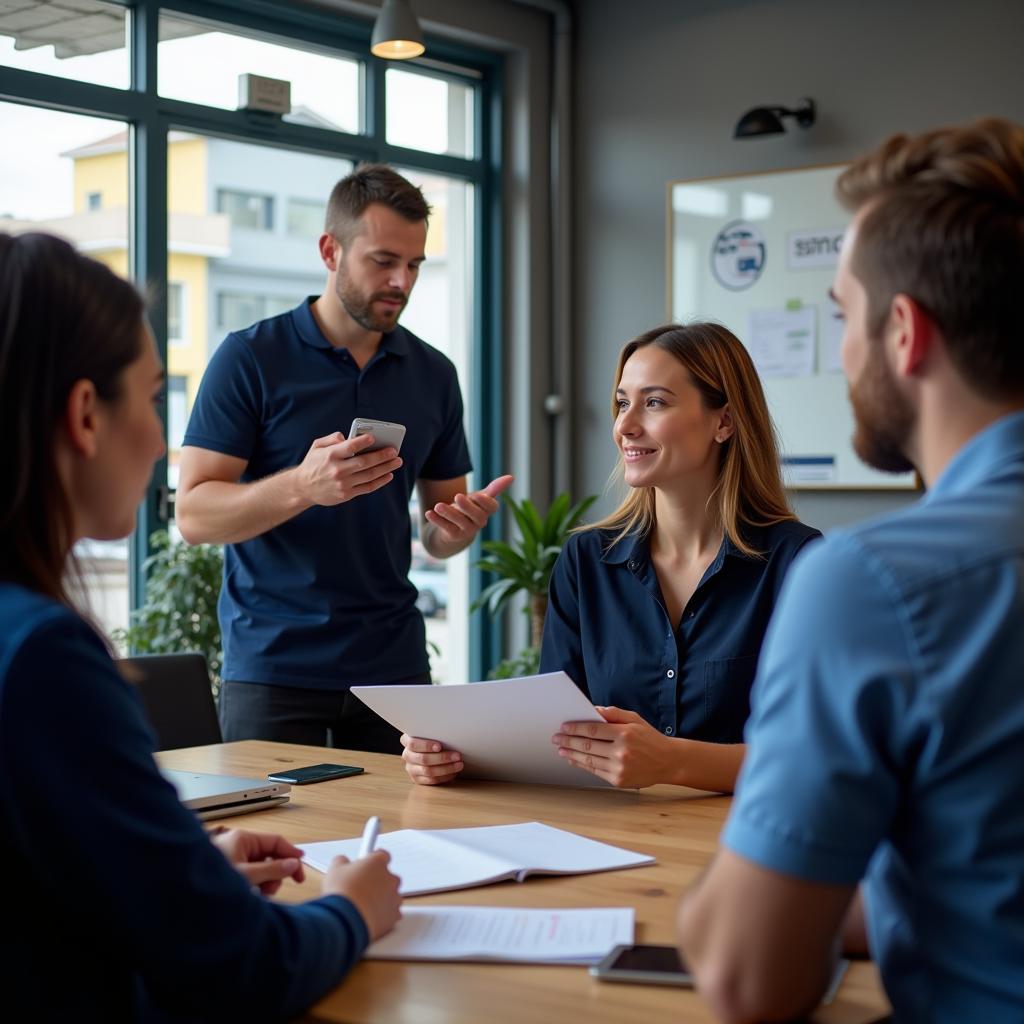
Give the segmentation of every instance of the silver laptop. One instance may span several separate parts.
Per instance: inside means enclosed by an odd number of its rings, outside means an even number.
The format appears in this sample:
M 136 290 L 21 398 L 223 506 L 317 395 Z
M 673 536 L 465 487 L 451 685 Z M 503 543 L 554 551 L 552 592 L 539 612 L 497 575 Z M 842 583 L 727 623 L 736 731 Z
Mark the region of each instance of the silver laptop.
M 161 773 L 175 788 L 182 803 L 194 811 L 202 820 L 252 812 L 281 805 L 289 800 L 290 785 L 269 780 L 199 773 L 167 769 L 161 769 Z

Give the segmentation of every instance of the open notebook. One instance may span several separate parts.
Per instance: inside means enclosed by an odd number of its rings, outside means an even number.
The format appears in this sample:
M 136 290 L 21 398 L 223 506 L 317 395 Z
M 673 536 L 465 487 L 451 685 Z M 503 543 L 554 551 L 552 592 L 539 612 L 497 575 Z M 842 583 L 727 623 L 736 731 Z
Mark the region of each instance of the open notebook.
M 407 896 L 478 886 L 506 880 L 523 881 L 528 874 L 579 874 L 642 866 L 656 862 L 654 857 L 599 842 L 537 822 L 519 824 L 437 830 L 400 830 L 380 835 L 376 846 L 391 853 L 391 870 L 401 878 L 400 894 Z M 358 856 L 361 839 L 353 839 L 303 844 L 305 864 L 325 872 L 331 859 L 340 854 L 353 859 Z

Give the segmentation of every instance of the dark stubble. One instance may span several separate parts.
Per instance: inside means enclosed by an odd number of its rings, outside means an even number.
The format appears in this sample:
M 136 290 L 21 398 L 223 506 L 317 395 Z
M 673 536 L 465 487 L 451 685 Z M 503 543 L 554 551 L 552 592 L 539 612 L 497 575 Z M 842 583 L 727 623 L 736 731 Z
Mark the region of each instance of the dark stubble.
M 394 328 L 408 300 L 407 296 L 399 291 L 388 290 L 367 294 L 360 292 L 351 280 L 343 262 L 339 263 L 336 279 L 336 294 L 343 307 L 352 319 L 367 331 L 378 332 L 387 332 Z M 401 306 L 375 314 L 372 304 L 379 299 L 389 299 L 401 301 Z
M 853 448 L 862 461 L 880 471 L 890 473 L 904 473 L 916 469 L 904 453 L 914 425 L 914 412 L 906 398 L 901 393 L 885 360 L 880 339 L 869 339 L 869 355 L 861 377 L 849 390 L 856 426 L 853 438 Z

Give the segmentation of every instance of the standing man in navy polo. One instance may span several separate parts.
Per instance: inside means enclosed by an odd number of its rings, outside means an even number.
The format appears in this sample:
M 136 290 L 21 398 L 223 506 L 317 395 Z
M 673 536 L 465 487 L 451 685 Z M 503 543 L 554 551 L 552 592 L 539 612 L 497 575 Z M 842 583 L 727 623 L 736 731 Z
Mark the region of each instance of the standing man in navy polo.
M 407 579 L 411 554 L 409 499 L 418 490 L 423 546 L 435 557 L 446 558 L 466 548 L 498 507 L 496 498 L 513 480 L 500 476 L 481 491 L 465 493 L 471 464 L 463 427 L 463 405 L 455 369 L 445 356 L 397 324 L 424 260 L 429 207 L 419 189 L 384 165 L 364 165 L 337 183 L 332 192 L 318 249 L 328 274 L 324 293 L 289 312 L 228 335 L 209 363 L 184 437 L 176 520 L 187 542 L 225 544 L 224 584 L 218 606 L 225 650 L 220 715 L 225 740 L 255 738 L 399 753 L 398 733 L 348 692 L 353 684 L 430 683 L 423 619 L 415 606 L 416 590 Z M 403 423 L 407 429 L 400 456 L 392 447 L 368 453 L 373 436 L 345 437 L 356 416 Z

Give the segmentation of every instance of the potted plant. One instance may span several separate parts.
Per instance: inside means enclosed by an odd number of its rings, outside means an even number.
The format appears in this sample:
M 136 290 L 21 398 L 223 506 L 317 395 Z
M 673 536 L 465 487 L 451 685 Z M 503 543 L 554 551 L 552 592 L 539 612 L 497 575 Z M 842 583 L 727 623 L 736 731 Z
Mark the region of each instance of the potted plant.
M 131 625 L 126 629 L 113 631 L 113 642 L 127 651 L 142 654 L 178 653 L 196 652 L 205 655 L 215 694 L 219 688 L 222 657 L 221 633 L 217 613 L 217 605 L 222 579 L 223 556 L 221 546 L 204 544 L 194 546 L 171 538 L 167 531 L 158 531 L 151 536 L 152 553 L 142 565 L 145 576 L 145 603 L 131 614 Z
M 516 657 L 502 662 L 491 673 L 492 678 L 531 674 L 537 671 L 544 620 L 547 608 L 550 576 L 556 560 L 571 530 L 578 525 L 597 497 L 590 496 L 572 506 L 568 492 L 562 492 L 552 503 L 544 517 L 528 498 L 518 502 L 506 494 L 502 499 L 513 513 L 519 536 L 511 543 L 495 540 L 484 541 L 482 547 L 488 556 L 475 563 L 477 567 L 498 577 L 486 587 L 471 607 L 471 611 L 485 606 L 492 617 L 497 615 L 514 595 L 524 591 L 528 598 L 525 610 L 530 619 L 531 644 Z

